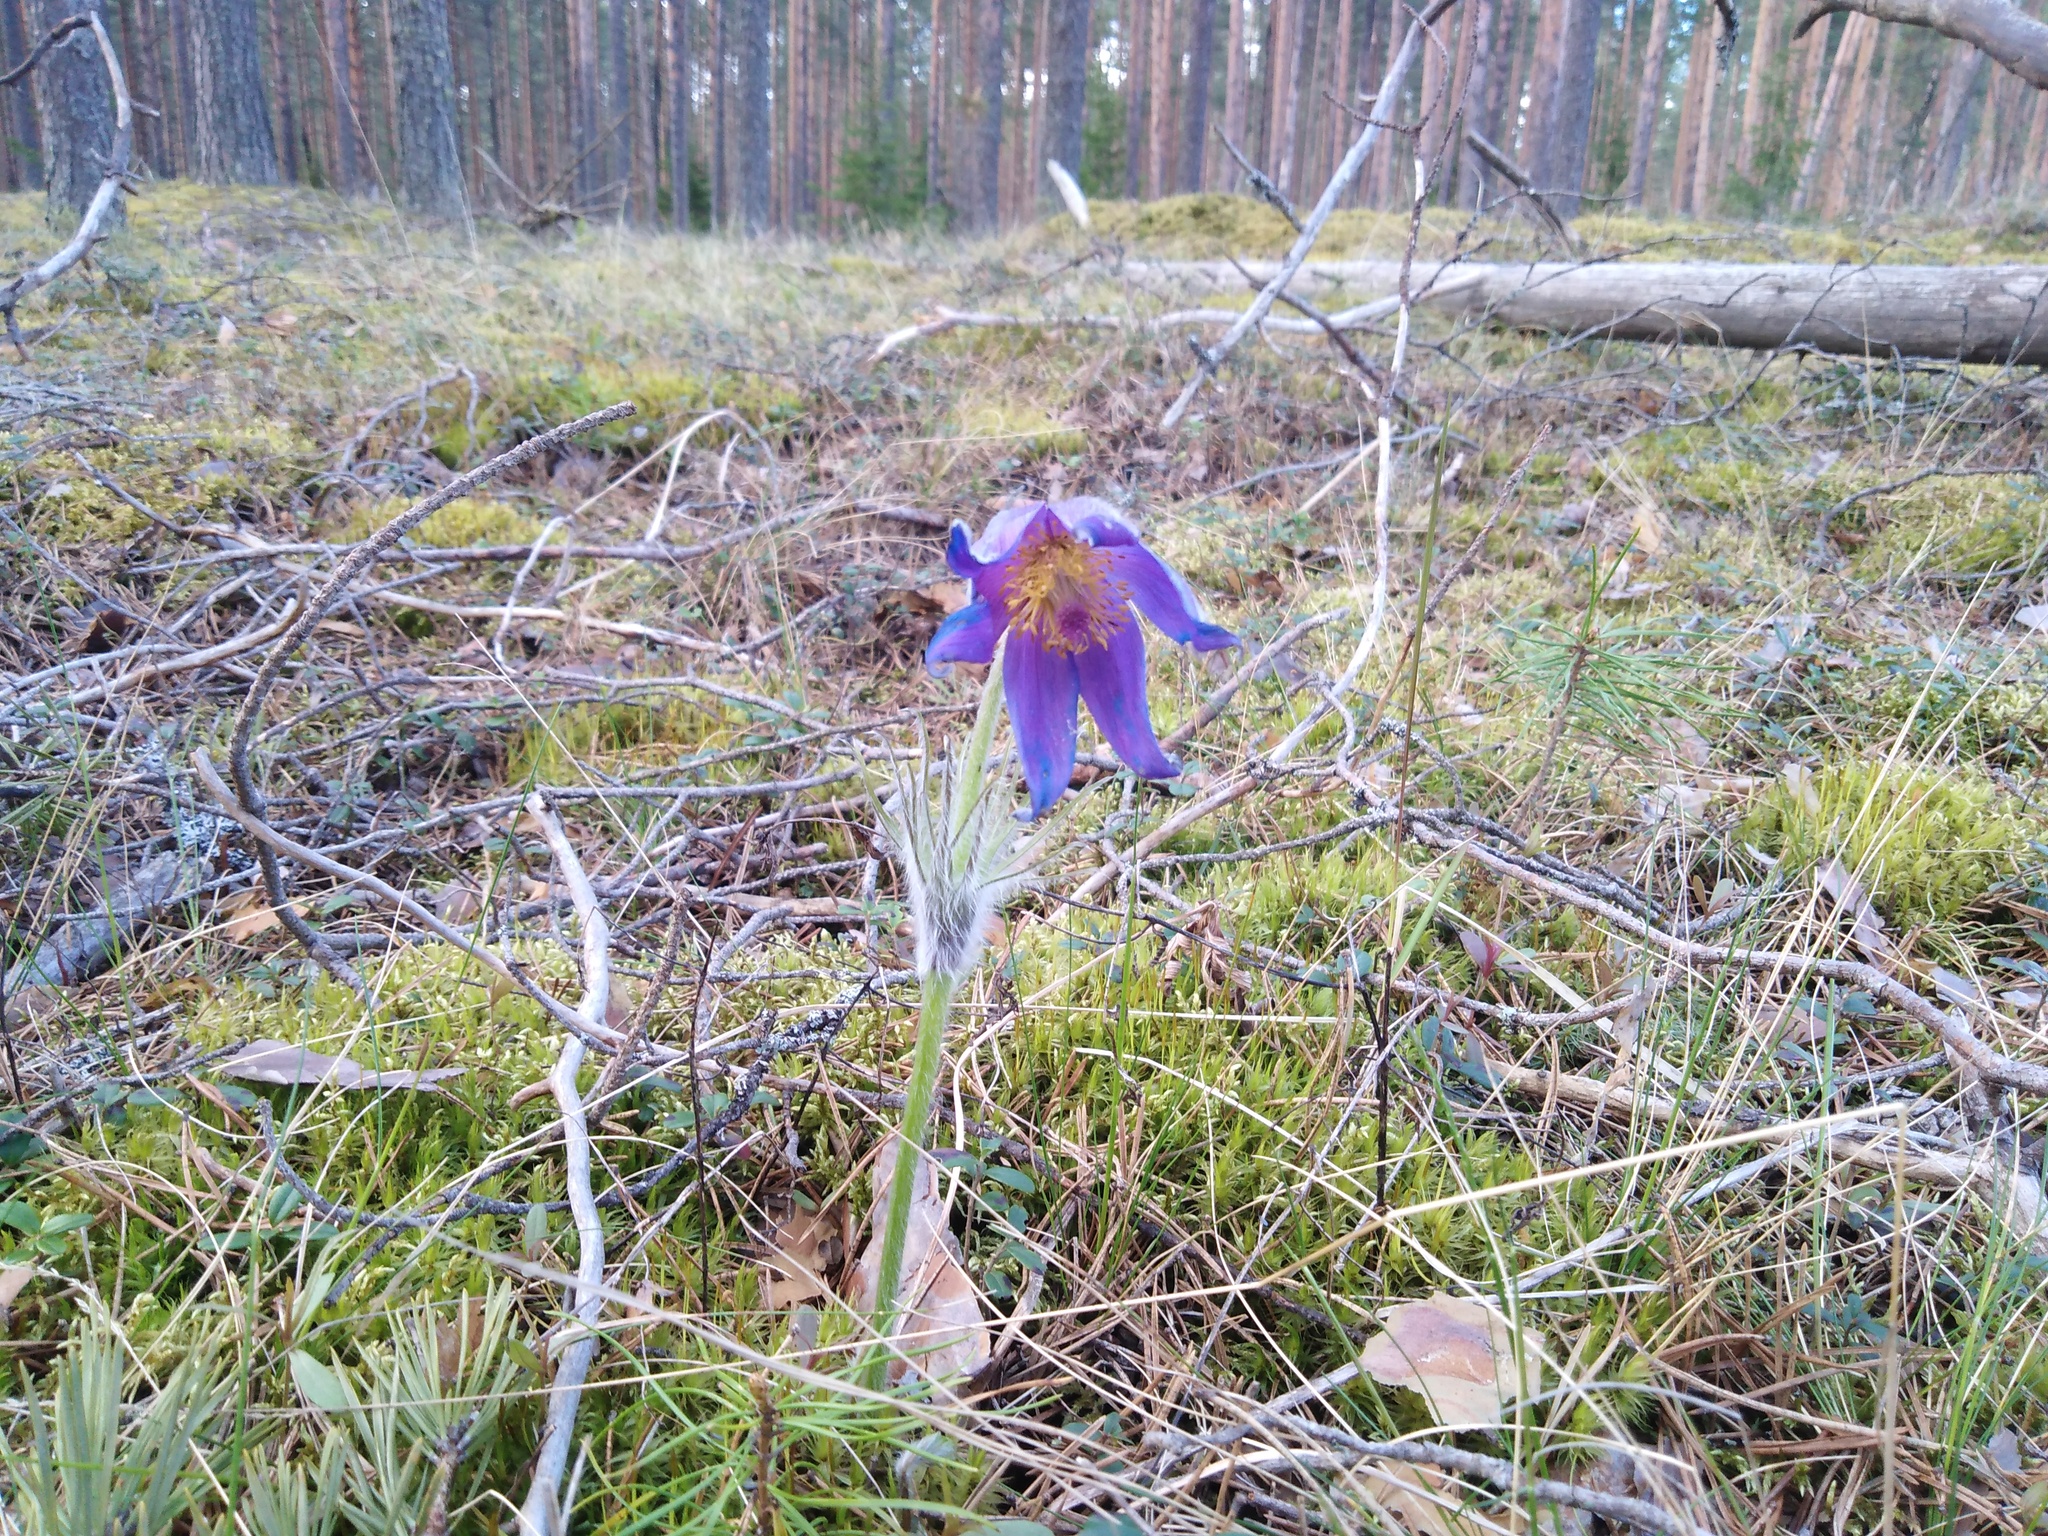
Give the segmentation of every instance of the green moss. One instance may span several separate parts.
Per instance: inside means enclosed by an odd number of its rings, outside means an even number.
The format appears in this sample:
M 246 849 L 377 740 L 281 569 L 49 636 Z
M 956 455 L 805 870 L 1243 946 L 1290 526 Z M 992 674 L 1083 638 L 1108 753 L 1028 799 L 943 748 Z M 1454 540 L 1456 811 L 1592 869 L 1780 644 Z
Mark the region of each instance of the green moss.
M 1857 872 L 1877 907 L 1898 926 L 1948 919 L 2015 872 L 2028 846 L 2028 827 L 2002 808 L 2001 792 L 1984 777 L 1961 769 L 1940 773 L 1855 760 L 1832 764 L 1810 776 L 1811 799 L 1782 780 L 1763 796 L 1737 833 L 1802 873 L 1834 855 Z
M 1864 514 L 1877 529 L 1868 547 L 1860 552 L 1855 566 L 1861 575 L 1882 576 L 1907 568 L 1965 573 L 1990 571 L 2039 558 L 2048 541 L 2048 503 L 2028 484 L 1991 475 L 1931 479 L 1885 499 Z
M 478 498 L 462 498 L 431 514 L 410 536 L 418 544 L 439 549 L 531 543 L 541 531 L 542 522 L 509 504 Z M 403 498 L 391 498 L 359 507 L 348 519 L 345 536 L 355 541 L 366 538 L 404 512 L 411 503 Z
M 1079 428 L 1058 421 L 1045 411 L 1028 405 L 990 401 L 968 405 L 958 417 L 958 436 L 996 445 L 1009 454 L 1035 456 L 1080 454 L 1088 447 L 1086 434 Z

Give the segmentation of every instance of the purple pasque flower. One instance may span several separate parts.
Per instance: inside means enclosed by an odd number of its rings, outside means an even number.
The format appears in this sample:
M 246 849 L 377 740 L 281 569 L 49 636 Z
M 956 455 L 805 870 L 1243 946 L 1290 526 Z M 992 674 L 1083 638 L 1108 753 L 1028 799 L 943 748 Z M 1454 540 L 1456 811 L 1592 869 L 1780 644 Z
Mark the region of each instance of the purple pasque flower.
M 1188 585 L 1143 544 L 1136 530 L 1105 503 L 1089 497 L 1054 503 L 1025 503 L 1000 510 L 976 540 L 955 521 L 946 557 L 951 571 L 973 583 L 974 600 L 943 623 L 927 649 L 927 666 L 942 676 L 955 661 L 986 665 L 1006 630 L 1003 681 L 1034 818 L 1051 808 L 1071 779 L 1077 736 L 1077 701 L 1084 698 L 1103 734 L 1122 761 L 1143 778 L 1171 778 L 1181 770 L 1160 748 L 1148 712 L 1144 638 L 1136 616 L 1141 612 L 1170 639 L 1206 652 L 1239 644 L 1233 634 L 1203 620 Z

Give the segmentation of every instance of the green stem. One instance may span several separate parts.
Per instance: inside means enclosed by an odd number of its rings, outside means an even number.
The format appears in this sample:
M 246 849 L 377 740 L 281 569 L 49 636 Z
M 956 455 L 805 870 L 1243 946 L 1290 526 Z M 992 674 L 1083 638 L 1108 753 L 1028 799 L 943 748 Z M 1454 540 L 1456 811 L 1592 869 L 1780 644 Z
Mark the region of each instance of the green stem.
M 934 974 L 922 977 L 918 1027 L 899 1143 L 889 1194 L 875 1294 L 875 1327 L 878 1337 L 888 1338 L 898 1310 L 898 1294 L 916 1178 L 939 1074 L 942 1040 L 957 982 L 950 976 Z

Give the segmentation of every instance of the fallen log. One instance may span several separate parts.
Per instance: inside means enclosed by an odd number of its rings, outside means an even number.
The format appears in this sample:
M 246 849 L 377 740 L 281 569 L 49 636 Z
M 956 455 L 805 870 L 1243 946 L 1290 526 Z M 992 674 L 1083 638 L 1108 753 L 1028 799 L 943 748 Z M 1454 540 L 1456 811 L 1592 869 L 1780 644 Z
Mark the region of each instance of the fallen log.
M 1507 327 L 1568 335 L 1659 342 L 1682 341 L 1762 351 L 1797 345 L 1832 354 L 1888 358 L 1894 355 L 1964 363 L 2048 365 L 2048 267 L 1671 263 L 1543 263 L 1526 264 L 1455 263 L 1435 268 L 1418 263 L 1412 287 L 1436 291 L 1421 303 L 1478 314 Z M 1292 285 L 1304 293 L 1340 286 L 1354 292 L 1391 292 L 1399 285 L 1400 263 L 1389 260 L 1306 262 Z M 1247 277 L 1268 281 L 1280 271 L 1278 262 L 1127 262 L 1133 273 L 1223 290 L 1241 290 Z

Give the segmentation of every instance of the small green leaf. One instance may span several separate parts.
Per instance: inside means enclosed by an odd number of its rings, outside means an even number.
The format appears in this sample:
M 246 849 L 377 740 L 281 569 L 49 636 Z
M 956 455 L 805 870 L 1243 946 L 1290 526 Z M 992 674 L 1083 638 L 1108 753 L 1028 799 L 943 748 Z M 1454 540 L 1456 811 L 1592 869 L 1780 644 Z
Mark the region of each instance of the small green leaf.
M 1037 1188 L 1035 1182 L 1029 1175 L 1017 1170 L 1005 1167 L 991 1165 L 984 1168 L 984 1177 L 1013 1191 L 1028 1196 L 1034 1194 Z
M 335 1371 L 302 1350 L 292 1350 L 289 1356 L 290 1369 L 295 1384 L 302 1397 L 314 1408 L 330 1415 L 346 1412 L 355 1406 L 352 1394 L 343 1380 Z
M 42 1219 L 32 1206 L 20 1200 L 8 1200 L 0 1203 L 0 1222 L 32 1236 L 42 1230 Z
M 91 1213 L 60 1213 L 46 1217 L 41 1224 L 41 1235 L 46 1237 L 62 1235 L 91 1225 L 96 1218 Z
M 543 1361 L 526 1343 L 515 1337 L 507 1337 L 504 1346 L 507 1353 L 518 1364 L 537 1378 L 543 1380 L 547 1379 L 547 1370 Z
M 998 1259 L 1014 1259 L 1026 1269 L 1034 1273 L 1043 1273 L 1047 1263 L 1043 1256 L 1024 1244 L 1013 1240 L 1005 1243 L 997 1255 Z

